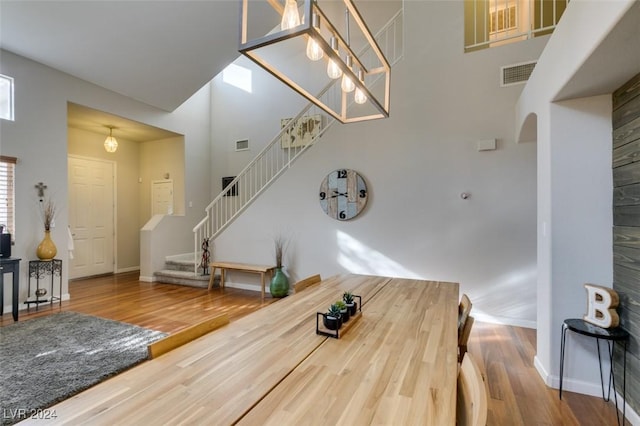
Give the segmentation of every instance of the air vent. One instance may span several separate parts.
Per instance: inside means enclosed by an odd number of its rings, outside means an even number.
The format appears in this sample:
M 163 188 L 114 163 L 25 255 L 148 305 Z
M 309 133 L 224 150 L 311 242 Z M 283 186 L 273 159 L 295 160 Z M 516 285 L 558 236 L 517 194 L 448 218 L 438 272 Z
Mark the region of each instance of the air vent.
M 247 140 L 239 140 L 235 142 L 235 150 L 237 151 L 241 151 L 248 150 L 249 148 L 249 141 Z
M 501 87 L 524 83 L 528 80 L 536 64 L 536 61 L 529 62 L 516 64 L 501 67 L 500 83 Z

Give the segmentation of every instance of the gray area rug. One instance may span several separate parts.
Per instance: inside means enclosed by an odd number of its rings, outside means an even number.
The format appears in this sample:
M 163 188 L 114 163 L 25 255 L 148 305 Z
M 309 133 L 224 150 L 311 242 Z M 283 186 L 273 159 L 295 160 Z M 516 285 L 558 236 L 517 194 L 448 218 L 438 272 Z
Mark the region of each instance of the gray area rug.
M 3 425 L 9 425 L 22 420 L 15 414 L 28 415 L 63 400 L 145 360 L 147 356 L 147 345 L 166 336 L 166 334 L 132 325 L 73 312 L 62 312 L 55 314 L 24 321 L 0 328 L 0 410 Z

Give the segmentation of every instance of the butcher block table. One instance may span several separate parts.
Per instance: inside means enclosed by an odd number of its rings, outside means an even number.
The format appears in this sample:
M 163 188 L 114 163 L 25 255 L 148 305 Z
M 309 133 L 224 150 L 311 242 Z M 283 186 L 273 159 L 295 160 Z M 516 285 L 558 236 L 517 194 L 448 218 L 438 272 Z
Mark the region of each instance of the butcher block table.
M 142 424 L 275 424 L 282 425 L 317 424 L 321 425 L 394 424 L 454 425 L 456 408 L 458 284 L 452 283 L 358 275 L 343 275 L 325 279 L 318 285 L 282 299 L 213 332 L 97 385 L 51 408 L 56 410 L 57 419 L 33 421 L 39 424 L 137 425 Z M 324 311 L 347 290 L 362 296 L 362 316 L 338 339 L 315 334 L 316 313 Z
M 457 363 L 457 316 L 458 286 L 450 283 L 438 283 L 415 280 L 392 279 L 364 306 L 362 318 L 338 340 L 328 339 L 306 359 L 271 392 L 243 417 L 239 424 L 256 425 L 264 424 L 283 425 L 317 424 L 336 425 L 451 425 L 455 424 Z

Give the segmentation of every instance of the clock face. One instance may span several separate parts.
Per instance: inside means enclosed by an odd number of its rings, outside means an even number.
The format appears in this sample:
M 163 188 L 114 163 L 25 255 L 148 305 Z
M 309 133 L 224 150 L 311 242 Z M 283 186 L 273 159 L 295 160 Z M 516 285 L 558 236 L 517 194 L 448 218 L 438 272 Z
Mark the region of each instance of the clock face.
M 354 218 L 364 209 L 368 197 L 368 193 L 365 181 L 359 174 L 352 170 L 346 169 L 339 169 L 328 174 L 321 183 L 319 193 L 319 198 L 321 207 L 326 214 L 331 217 L 338 220 L 348 220 Z

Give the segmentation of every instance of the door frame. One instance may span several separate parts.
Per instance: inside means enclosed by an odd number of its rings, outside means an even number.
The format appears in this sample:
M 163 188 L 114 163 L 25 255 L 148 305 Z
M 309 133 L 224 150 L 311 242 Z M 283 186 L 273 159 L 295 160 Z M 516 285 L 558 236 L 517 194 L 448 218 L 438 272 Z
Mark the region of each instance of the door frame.
M 101 158 L 71 154 L 67 154 L 67 159 L 72 158 L 80 160 L 84 160 L 100 162 L 110 164 L 112 168 L 112 175 L 113 183 L 112 187 L 113 207 L 113 249 L 113 268 L 112 273 L 117 273 L 118 269 L 117 245 L 118 243 L 117 234 L 118 236 L 117 205 L 118 201 L 117 196 L 117 162 L 113 160 L 109 160 Z M 67 162 L 67 182 L 69 178 L 69 159 Z M 69 207 L 68 204 L 69 199 L 67 195 L 67 211 Z M 71 270 L 71 265 L 69 265 L 69 273 Z

